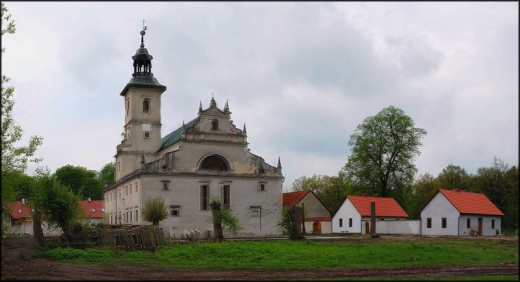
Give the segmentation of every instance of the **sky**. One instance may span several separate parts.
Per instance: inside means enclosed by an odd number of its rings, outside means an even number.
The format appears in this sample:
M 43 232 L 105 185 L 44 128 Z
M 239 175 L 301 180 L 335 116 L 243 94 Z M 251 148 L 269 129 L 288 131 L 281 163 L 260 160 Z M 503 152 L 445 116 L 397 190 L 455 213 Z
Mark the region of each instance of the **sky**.
M 16 23 L 16 33 L 2 35 L 2 74 L 12 78 L 7 86 L 15 86 L 13 118 L 25 131 L 19 146 L 27 144 L 30 136 L 39 135 L 45 139 L 35 155 L 44 159 L 40 164 L 30 164 L 27 173 L 32 175 L 37 167 L 46 167 L 53 171 L 68 164 L 98 171 L 106 164 L 115 161 L 116 147 L 121 142 L 124 122 L 124 98 L 119 94 L 133 76 L 132 57 L 139 47 L 144 18 L 147 28 L 144 43 L 151 55 L 154 75 L 168 90 L 162 94 L 162 136 L 166 135 L 197 116 L 199 102 L 207 109 L 213 93 L 218 107 L 222 108 L 228 100 L 232 119 L 239 128 L 246 124 L 250 151 L 276 166 L 279 157 L 283 168 L 285 191 L 299 176 L 338 175 L 352 151 L 347 142 L 357 127 L 367 118 L 390 106 L 398 107 L 414 120 L 415 126 L 427 130 L 415 162 L 419 175 L 430 173 L 436 177 L 449 164 L 457 165 L 474 175 L 478 167 L 490 167 L 495 157 L 518 167 L 519 145 L 519 2 L 190 2 L 5 2 Z

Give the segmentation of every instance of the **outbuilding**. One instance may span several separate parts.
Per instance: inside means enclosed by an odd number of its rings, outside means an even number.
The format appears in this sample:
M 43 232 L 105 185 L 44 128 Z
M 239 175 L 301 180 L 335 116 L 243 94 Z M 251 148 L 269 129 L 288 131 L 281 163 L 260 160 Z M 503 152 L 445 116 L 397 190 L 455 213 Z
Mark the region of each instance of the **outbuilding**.
M 366 234 L 370 233 L 371 207 L 371 202 L 375 202 L 376 229 L 376 233 L 395 234 L 417 234 L 418 230 L 418 222 L 412 222 L 406 221 L 408 215 L 396 201 L 394 198 L 386 197 L 379 197 L 375 195 L 371 197 L 364 194 L 360 196 L 346 196 L 343 202 L 334 215 L 332 221 L 332 225 L 333 233 L 343 233 Z
M 298 204 L 302 205 L 304 208 L 304 224 L 306 233 L 321 234 L 328 234 L 332 233 L 331 218 L 331 212 L 327 208 L 311 190 L 305 190 L 307 191 L 302 191 L 287 193 L 283 193 L 283 205 L 290 208 Z
M 419 211 L 421 219 L 421 235 L 436 235 L 469 236 L 473 235 L 484 236 L 491 236 L 500 234 L 501 218 L 504 214 L 483 194 L 469 192 L 465 190 L 453 189 L 452 190 L 438 189 Z

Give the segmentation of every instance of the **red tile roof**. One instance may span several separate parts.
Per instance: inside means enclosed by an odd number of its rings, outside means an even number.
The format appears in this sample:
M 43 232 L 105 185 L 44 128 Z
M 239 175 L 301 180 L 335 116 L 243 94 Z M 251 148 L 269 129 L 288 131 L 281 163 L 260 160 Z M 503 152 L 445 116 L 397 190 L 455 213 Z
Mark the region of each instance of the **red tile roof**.
M 305 190 L 307 191 L 302 191 L 287 193 L 283 193 L 283 204 L 284 206 L 288 206 L 290 208 L 297 204 L 304 197 L 311 191 L 309 190 Z
M 371 216 L 371 212 L 370 203 L 375 201 L 376 209 L 376 217 L 408 217 L 408 215 L 395 200 L 394 198 L 377 197 L 359 196 L 346 196 L 354 206 L 359 213 L 364 217 Z
M 104 217 L 105 214 L 104 209 L 104 201 L 102 200 L 92 200 L 90 203 L 88 200 L 84 200 L 80 202 L 86 215 L 90 218 L 100 218 Z
M 439 192 L 443 194 L 458 211 L 462 214 L 475 214 L 490 215 L 505 216 L 484 194 L 455 190 L 450 190 L 440 189 L 434 194 L 434 196 Z
M 12 208 L 11 215 L 13 219 L 30 218 L 31 216 L 32 207 L 30 207 L 26 205 L 22 205 L 22 203 L 21 201 L 17 201 L 12 203 L 13 204 Z
M 304 222 L 305 221 L 330 221 L 333 219 L 330 217 L 317 217 L 315 218 L 305 218 Z

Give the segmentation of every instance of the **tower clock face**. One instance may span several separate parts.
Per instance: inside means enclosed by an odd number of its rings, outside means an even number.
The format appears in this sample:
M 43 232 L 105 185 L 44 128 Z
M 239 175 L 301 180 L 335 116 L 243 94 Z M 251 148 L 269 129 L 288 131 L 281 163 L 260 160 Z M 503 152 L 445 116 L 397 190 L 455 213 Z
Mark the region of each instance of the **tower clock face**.
M 142 130 L 145 132 L 151 132 L 151 124 L 142 124 Z

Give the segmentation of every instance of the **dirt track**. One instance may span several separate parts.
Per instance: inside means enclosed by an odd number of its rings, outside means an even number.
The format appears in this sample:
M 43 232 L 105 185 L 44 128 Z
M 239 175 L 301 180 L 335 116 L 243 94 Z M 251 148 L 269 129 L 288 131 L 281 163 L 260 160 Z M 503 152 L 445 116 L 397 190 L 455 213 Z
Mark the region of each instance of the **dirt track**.
M 316 269 L 267 271 L 263 270 L 223 271 L 206 271 L 183 269 L 178 269 L 156 266 L 116 265 L 78 265 L 38 258 L 34 256 L 37 245 L 36 239 L 28 238 L 8 238 L 2 245 L 2 280 L 136 280 L 265 280 L 280 280 L 323 279 L 390 276 L 397 277 L 443 276 L 478 275 L 518 275 L 518 263 L 495 265 L 461 266 L 421 267 L 388 268 L 382 269 Z M 495 238 L 506 243 L 519 242 L 517 238 Z M 403 240 L 402 237 L 388 236 L 376 240 Z M 341 242 L 353 239 L 326 239 Z M 354 239 L 368 242 L 373 242 L 373 239 Z M 421 240 L 421 236 L 406 239 Z

